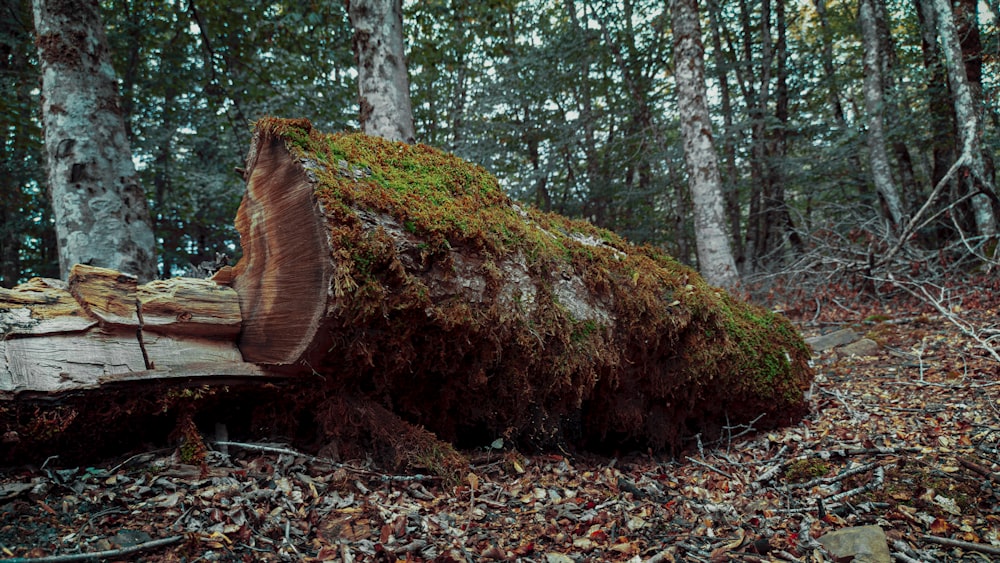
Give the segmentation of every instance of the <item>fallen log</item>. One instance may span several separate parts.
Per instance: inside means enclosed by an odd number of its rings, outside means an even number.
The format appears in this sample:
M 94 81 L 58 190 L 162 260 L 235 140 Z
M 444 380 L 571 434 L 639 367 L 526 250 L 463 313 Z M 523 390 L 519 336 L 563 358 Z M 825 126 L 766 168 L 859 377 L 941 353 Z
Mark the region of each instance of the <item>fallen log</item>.
M 145 441 L 160 442 L 177 427 L 178 413 L 189 417 L 217 393 L 238 401 L 237 388 L 266 389 L 277 378 L 256 364 L 244 362 L 235 342 L 242 322 L 236 291 L 208 279 L 177 278 L 138 285 L 134 277 L 103 268 L 75 265 L 67 281 L 36 278 L 11 290 L 0 288 L 0 465 L 38 462 L 53 454 L 70 463 L 116 454 Z
M 202 377 L 264 374 L 256 364 L 244 362 L 236 343 L 242 320 L 238 297 L 234 290 L 210 280 L 177 278 L 138 285 L 136 278 L 113 270 L 75 264 L 67 281 L 36 278 L 11 290 L 0 289 L 0 398 L 27 392 L 49 393 L 81 390 L 100 386 L 101 382 L 143 378 Z
M 807 347 L 787 320 L 706 284 L 697 273 L 654 248 L 631 245 L 613 233 L 513 203 L 485 170 L 427 146 L 398 144 L 358 134 L 323 135 L 305 121 L 267 118 L 257 123 L 247 162 L 247 189 L 236 219 L 244 254 L 238 263 L 207 281 L 181 278 L 137 285 L 135 279 L 110 270 L 77 265 L 67 283 L 38 279 L 0 294 L 0 448 L 5 461 L 109 441 L 126 434 L 174 433 L 195 440 L 197 422 L 230 422 L 233 436 L 261 434 L 308 441 L 317 451 L 358 453 L 358 443 L 386 451 L 379 457 L 408 465 L 429 464 L 452 471 L 461 464 L 453 450 L 430 434 L 461 445 L 480 446 L 501 437 L 519 446 L 579 446 L 593 449 L 678 448 L 697 433 L 716 434 L 724 425 L 753 424 L 758 428 L 791 422 L 807 411 L 803 393 L 812 376 Z
M 238 343 L 245 358 L 274 370 L 297 373 L 377 399 L 397 414 L 452 441 L 480 444 L 501 436 L 541 445 L 570 442 L 598 448 L 607 443 L 673 448 L 697 432 L 755 420 L 762 426 L 791 422 L 806 411 L 803 391 L 811 378 L 808 349 L 788 321 L 706 284 L 695 272 L 654 248 L 633 246 L 607 230 L 514 204 L 485 170 L 423 145 L 398 144 L 357 134 L 324 135 L 305 121 L 267 118 L 257 123 L 247 164 L 247 190 L 236 220 L 244 255 L 233 271 L 233 285 L 240 299 L 244 326 Z

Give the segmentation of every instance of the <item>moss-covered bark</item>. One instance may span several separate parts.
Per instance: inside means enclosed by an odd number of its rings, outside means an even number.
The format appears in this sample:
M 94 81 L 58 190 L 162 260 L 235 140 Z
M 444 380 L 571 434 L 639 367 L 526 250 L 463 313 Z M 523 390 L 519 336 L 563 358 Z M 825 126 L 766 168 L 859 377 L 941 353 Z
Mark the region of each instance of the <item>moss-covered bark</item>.
M 605 230 L 513 203 L 487 171 L 427 146 L 394 143 L 358 134 L 323 135 L 306 122 L 267 118 L 258 122 L 252 154 L 277 144 L 287 163 L 309 178 L 290 187 L 273 184 L 250 169 L 247 206 L 257 192 L 284 189 L 307 190 L 326 235 L 315 250 L 328 274 L 313 276 L 326 296 L 306 337 L 309 343 L 275 363 L 321 375 L 327 385 L 340 385 L 372 397 L 406 419 L 421 424 L 446 439 L 484 443 L 498 436 L 543 445 L 566 442 L 600 448 L 610 445 L 676 447 L 693 434 L 762 417 L 757 426 L 790 422 L 805 413 L 803 390 L 811 379 L 806 346 L 786 319 L 736 299 L 655 248 L 634 246 Z M 246 334 L 268 334 L 268 323 L 281 316 L 281 302 L 295 297 L 276 289 L 244 308 Z M 235 281 L 267 276 L 268 261 L 259 242 L 251 244 Z M 240 228 L 245 241 L 281 236 L 280 222 L 271 217 L 270 228 L 245 217 Z M 267 308 L 270 314 L 256 318 L 251 307 Z M 254 354 L 248 338 L 243 354 Z

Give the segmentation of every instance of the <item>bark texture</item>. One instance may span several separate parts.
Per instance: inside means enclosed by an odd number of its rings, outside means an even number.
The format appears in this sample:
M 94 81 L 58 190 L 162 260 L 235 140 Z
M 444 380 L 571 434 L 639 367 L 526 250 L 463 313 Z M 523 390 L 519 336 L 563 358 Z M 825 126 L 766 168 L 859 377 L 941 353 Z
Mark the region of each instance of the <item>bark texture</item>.
M 348 0 L 349 17 L 354 28 L 353 46 L 358 68 L 360 123 L 363 132 L 391 140 L 412 143 L 415 138 L 407 72 L 404 53 L 401 0 Z
M 937 30 L 944 55 L 950 89 L 952 94 L 959 141 L 959 163 L 970 171 L 975 188 L 991 194 L 995 194 L 995 187 L 987 175 L 982 150 L 982 125 L 970 85 L 963 59 L 962 49 L 951 8 L 947 0 L 924 0 L 932 3 L 936 17 Z M 993 235 L 997 233 L 997 226 L 990 196 L 983 194 L 972 197 L 972 203 L 977 227 L 981 235 Z
M 876 23 L 876 15 L 875 2 L 882 0 L 860 0 L 859 21 L 862 33 L 864 53 L 864 80 L 863 87 L 867 117 L 867 137 L 870 169 L 876 189 L 885 205 L 889 219 L 897 226 L 904 225 L 904 209 L 895 183 L 893 179 L 887 151 L 884 118 L 885 101 L 884 96 L 883 56 L 880 49 L 879 29 Z
M 237 220 L 245 253 L 235 268 L 233 285 L 240 297 L 244 319 L 240 348 L 247 360 L 264 364 L 270 370 L 308 374 L 323 386 L 335 385 L 374 398 L 401 416 L 450 440 L 475 441 L 504 436 L 537 444 L 574 443 L 597 447 L 610 443 L 677 446 L 692 427 L 717 428 L 725 421 L 749 420 L 765 412 L 772 424 L 803 413 L 802 387 L 810 377 L 807 351 L 786 320 L 735 300 L 672 259 L 652 249 L 633 247 L 608 231 L 512 204 L 486 171 L 428 147 L 398 144 L 362 135 L 322 135 L 304 121 L 268 119 L 258 123 L 248 164 L 248 189 Z
M 144 196 L 135 171 L 120 109 L 115 76 L 96 0 L 32 0 L 42 78 L 42 111 L 48 167 L 48 178 L 55 218 L 62 275 L 66 278 L 72 265 L 79 263 L 111 268 L 136 275 L 142 280 L 155 278 L 154 239 Z
M 724 287 L 734 287 L 739 279 L 727 232 L 722 183 L 717 156 L 712 138 L 711 124 L 707 107 L 704 68 L 704 54 L 696 0 L 672 0 L 670 5 L 673 24 L 675 75 L 677 86 L 678 111 L 681 116 L 681 127 L 688 178 L 695 214 L 694 222 L 698 261 L 701 273 L 709 283 Z

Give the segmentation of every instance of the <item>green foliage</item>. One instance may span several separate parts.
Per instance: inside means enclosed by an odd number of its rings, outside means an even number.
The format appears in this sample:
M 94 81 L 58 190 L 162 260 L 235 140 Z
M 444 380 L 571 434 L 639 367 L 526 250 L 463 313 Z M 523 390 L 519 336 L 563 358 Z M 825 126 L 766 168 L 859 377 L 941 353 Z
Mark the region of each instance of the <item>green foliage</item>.
M 216 253 L 239 254 L 233 219 L 243 191 L 243 181 L 233 169 L 243 166 L 243 157 L 249 144 L 250 121 L 266 114 L 307 115 L 326 126 L 339 129 L 348 127 L 354 118 L 349 26 L 341 3 L 289 3 L 189 2 L 164 4 L 147 0 L 111 0 L 104 3 L 104 17 L 122 87 L 123 102 L 140 173 L 150 204 L 159 243 L 158 253 L 164 276 L 186 273 L 192 265 L 215 258 Z
M 30 6 L 27 2 L 7 1 L 0 12 L 0 135 L 0 286 L 11 287 L 21 280 L 34 275 L 59 277 L 50 205 L 45 193 L 44 159 L 38 115 L 40 104 L 35 86 L 38 82 L 38 72 L 33 45 L 33 30 Z
M 655 244 L 688 264 L 694 258 L 693 228 L 674 111 L 668 4 L 658 1 L 432 0 L 406 3 L 404 19 L 411 90 L 418 139 L 478 163 L 498 177 L 506 194 L 546 210 L 581 218 L 637 241 Z M 231 0 L 158 3 L 147 0 L 101 0 L 133 149 L 154 218 L 163 274 L 181 273 L 218 252 L 239 253 L 232 218 L 243 188 L 234 168 L 242 167 L 251 122 L 267 114 L 307 118 L 325 130 L 349 130 L 357 126 L 356 88 L 350 26 L 341 2 L 242 3 Z M 793 226 L 804 234 L 829 229 L 841 235 L 879 215 L 879 204 L 868 179 L 864 111 L 857 106 L 864 71 L 854 3 L 826 2 L 822 19 L 815 3 L 784 4 L 787 43 L 784 74 L 775 55 L 780 28 L 774 12 L 764 26 L 762 10 L 734 0 L 721 0 L 701 7 L 719 10 L 702 21 L 710 92 L 721 94 L 720 72 L 726 77 L 730 106 L 725 117 L 720 95 L 711 96 L 714 136 L 723 157 L 725 184 L 744 227 L 761 216 L 749 217 L 751 201 L 787 208 L 793 224 L 773 226 L 783 238 Z M 53 274 L 55 244 L 46 200 L 29 0 L 8 0 L 0 19 L 0 52 L 3 56 L 0 108 L 4 136 L 0 198 L 0 283 L 10 285 L 18 275 Z M 886 114 L 896 176 L 903 179 L 904 153 L 913 164 L 912 205 L 924 201 L 938 170 L 935 158 L 949 165 L 956 157 L 949 91 L 936 54 L 927 49 L 913 2 L 886 2 L 887 43 L 890 47 Z M 987 158 L 1000 159 L 997 113 L 998 60 L 983 58 L 982 84 Z M 977 29 L 985 54 L 998 51 L 997 20 L 981 10 Z M 763 121 L 766 144 L 762 170 L 753 169 L 754 124 Z M 794 250 L 783 242 L 767 259 L 779 264 Z M 763 116 L 755 113 L 754 102 L 765 90 L 769 100 Z M 935 204 L 939 210 L 962 194 L 958 187 Z M 830 70 L 824 67 L 824 45 L 830 46 Z M 779 73 L 786 79 L 787 97 L 778 88 Z M 958 206 L 958 220 L 968 220 L 968 210 Z

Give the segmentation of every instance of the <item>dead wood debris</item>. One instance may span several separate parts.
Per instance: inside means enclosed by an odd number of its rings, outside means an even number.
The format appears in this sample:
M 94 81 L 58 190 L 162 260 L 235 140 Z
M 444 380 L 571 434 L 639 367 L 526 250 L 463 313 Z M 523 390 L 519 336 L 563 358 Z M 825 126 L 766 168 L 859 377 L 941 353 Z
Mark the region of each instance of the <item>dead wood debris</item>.
M 676 461 L 643 454 L 610 459 L 555 454 L 524 456 L 514 450 L 489 447 L 467 454 L 473 460 L 458 483 L 423 476 L 387 474 L 365 461 L 334 462 L 278 444 L 210 443 L 203 467 L 183 465 L 176 453 L 147 453 L 99 467 L 11 469 L 0 475 L 0 555 L 22 561 L 72 561 L 107 552 L 140 561 L 513 561 L 536 562 L 620 561 L 643 563 L 681 561 L 830 561 L 815 539 L 828 532 L 850 526 L 877 525 L 885 530 L 892 555 L 899 561 L 947 562 L 980 561 L 1000 551 L 1000 387 L 994 385 L 1000 368 L 975 340 L 957 332 L 946 320 L 919 316 L 908 322 L 857 326 L 881 345 L 876 357 L 846 357 L 835 348 L 815 357 L 819 374 L 811 394 L 812 412 L 801 424 L 760 435 L 745 427 L 727 429 L 731 438 L 697 446 Z

